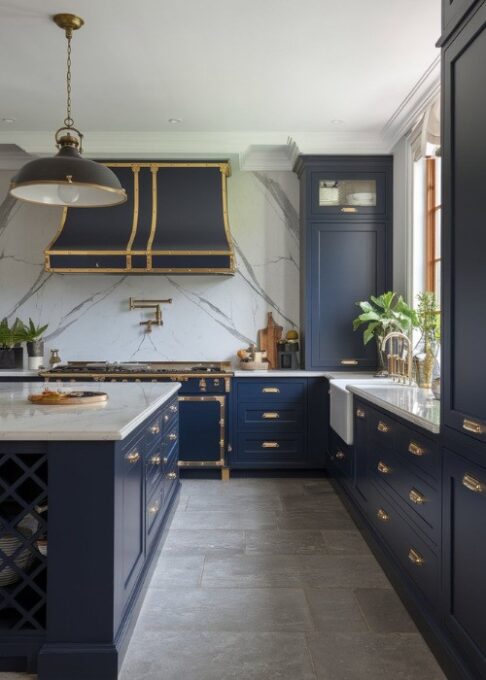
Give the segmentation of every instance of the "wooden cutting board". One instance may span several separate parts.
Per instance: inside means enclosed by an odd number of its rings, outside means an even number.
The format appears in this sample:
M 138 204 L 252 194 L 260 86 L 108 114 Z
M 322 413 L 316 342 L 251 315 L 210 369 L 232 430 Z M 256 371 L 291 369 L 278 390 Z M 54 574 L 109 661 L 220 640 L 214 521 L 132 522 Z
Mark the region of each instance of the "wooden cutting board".
M 62 398 L 54 397 L 55 396 L 50 397 L 47 395 L 40 400 L 37 398 L 41 395 L 29 395 L 28 398 L 34 405 L 52 405 L 57 406 L 86 405 L 106 402 L 108 398 L 108 394 L 101 392 L 84 392 L 76 391 L 74 392 L 66 392 Z
M 266 350 L 268 359 L 269 367 L 273 369 L 277 368 L 277 341 L 281 339 L 283 330 L 283 328 L 275 323 L 272 312 L 268 313 L 267 327 L 258 331 L 259 348 L 262 350 Z

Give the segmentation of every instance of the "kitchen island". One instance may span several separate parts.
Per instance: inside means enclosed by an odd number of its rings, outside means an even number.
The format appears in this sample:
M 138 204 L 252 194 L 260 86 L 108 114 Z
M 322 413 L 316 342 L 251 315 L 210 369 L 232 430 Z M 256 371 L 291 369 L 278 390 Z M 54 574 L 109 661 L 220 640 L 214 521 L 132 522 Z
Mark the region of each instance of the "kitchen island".
M 18 382 L 0 384 L 0 671 L 38 672 L 40 680 L 116 680 L 163 536 L 169 525 L 178 495 L 178 412 L 177 395 L 180 383 L 143 383 L 103 384 L 98 388 L 109 395 L 105 403 L 77 406 L 35 406 L 26 399 L 29 393 L 41 390 L 41 386 Z M 76 383 L 76 391 L 93 389 L 93 384 Z

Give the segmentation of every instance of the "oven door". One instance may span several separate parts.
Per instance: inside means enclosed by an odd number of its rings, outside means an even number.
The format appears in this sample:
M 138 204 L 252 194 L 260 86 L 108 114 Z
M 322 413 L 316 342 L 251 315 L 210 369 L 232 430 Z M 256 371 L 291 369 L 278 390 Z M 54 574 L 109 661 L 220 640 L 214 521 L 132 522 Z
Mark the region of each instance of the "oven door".
M 180 423 L 181 423 L 179 443 L 179 467 L 223 467 L 225 462 L 225 450 L 226 446 L 225 427 L 226 396 L 220 395 L 190 396 L 179 396 Z

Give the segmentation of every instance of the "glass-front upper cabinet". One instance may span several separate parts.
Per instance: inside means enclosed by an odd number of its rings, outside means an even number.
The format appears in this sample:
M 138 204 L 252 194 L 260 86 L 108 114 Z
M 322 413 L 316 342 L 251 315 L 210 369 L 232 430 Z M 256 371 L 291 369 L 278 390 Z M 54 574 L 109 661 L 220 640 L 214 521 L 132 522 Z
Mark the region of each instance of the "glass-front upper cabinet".
M 311 212 L 316 215 L 330 214 L 334 215 L 339 214 L 351 216 L 361 214 L 368 215 L 372 214 L 385 215 L 387 210 L 386 201 L 386 179 L 385 174 L 377 173 L 357 173 L 353 174 L 343 173 L 338 174 L 314 172 L 312 180 Z

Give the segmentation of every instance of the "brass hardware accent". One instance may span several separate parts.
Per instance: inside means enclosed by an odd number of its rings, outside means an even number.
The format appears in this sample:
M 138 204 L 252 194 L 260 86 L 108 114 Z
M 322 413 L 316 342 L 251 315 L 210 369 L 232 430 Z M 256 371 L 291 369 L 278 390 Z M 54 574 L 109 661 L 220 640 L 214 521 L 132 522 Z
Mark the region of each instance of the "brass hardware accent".
M 380 461 L 377 466 L 377 469 L 380 473 L 385 474 L 390 474 L 392 471 L 391 467 L 390 467 L 381 461 Z
M 359 418 L 363 419 L 367 416 L 366 415 L 365 411 L 359 408 L 356 411 L 356 416 Z
M 160 426 L 156 424 L 153 424 L 149 429 L 151 434 L 159 434 L 160 432 Z
M 177 434 L 175 433 L 171 433 L 168 435 L 168 439 L 171 441 L 176 441 L 177 439 Z
M 264 448 L 279 448 L 279 446 L 280 446 L 278 442 L 274 442 L 266 441 L 264 442 L 262 442 L 261 447 Z
M 265 419 L 278 419 L 280 418 L 280 414 L 277 412 L 263 412 L 262 414 L 262 418 Z
M 486 485 L 481 482 L 474 477 L 466 473 L 463 477 L 462 482 L 463 486 L 469 490 L 475 493 L 483 493 L 486 489 Z
M 167 414 L 165 414 L 164 417 L 164 422 L 168 422 L 170 418 L 171 417 Z
M 391 339 L 399 339 L 406 344 L 406 348 L 401 349 L 400 354 L 394 353 L 394 343 L 392 343 L 392 352 L 387 355 L 388 371 L 390 376 L 394 380 L 412 385 L 413 383 L 413 350 L 411 337 L 401 332 L 391 332 L 386 335 L 381 344 L 381 350 L 385 352 L 387 342 Z
M 424 504 L 426 500 L 425 496 L 416 490 L 417 489 L 412 488 L 409 493 L 409 499 L 415 504 L 420 505 Z
M 174 472 L 169 472 L 166 476 L 166 478 L 170 480 L 174 480 L 177 479 L 177 474 Z
M 389 515 L 386 511 L 381 508 L 380 507 L 377 511 L 377 518 L 384 522 L 386 522 L 390 520 L 390 516 Z
M 347 365 L 354 366 L 358 365 L 358 360 L 354 359 L 342 359 L 340 362 L 341 365 Z
M 229 481 L 230 477 L 230 469 L 228 468 L 223 468 L 221 471 L 221 480 L 224 481 Z
M 419 456 L 419 457 L 425 455 L 426 451 L 421 447 L 415 443 L 416 442 L 411 441 L 408 448 L 408 452 L 412 454 L 412 455 Z
M 280 389 L 277 387 L 266 387 L 262 388 L 262 393 L 280 393 Z
M 71 31 L 80 29 L 84 24 L 84 20 L 80 17 L 76 15 L 67 13 L 57 13 L 52 18 L 58 27 L 66 31 Z
M 225 384 L 225 391 L 226 393 L 230 393 L 231 389 L 231 379 L 230 377 L 226 377 L 224 378 Z
M 201 378 L 199 381 L 199 387 L 200 391 L 205 392 L 207 389 L 207 385 L 206 380 L 205 378 Z
M 417 566 L 423 566 L 425 562 L 424 558 L 413 548 L 410 548 L 408 555 L 408 559 L 414 564 Z
M 159 501 L 155 501 L 152 505 L 149 506 L 149 513 L 154 515 L 157 514 L 160 509 L 160 505 Z
M 335 458 L 338 460 L 342 460 L 346 458 L 346 456 L 344 452 L 340 451 L 339 450 L 336 454 Z
M 129 463 L 133 464 L 137 463 L 140 459 L 140 455 L 138 451 L 137 450 L 133 450 L 126 455 L 126 459 Z
M 148 300 L 137 300 L 131 297 L 129 299 L 129 310 L 152 308 L 155 310 L 155 319 L 151 319 L 139 322 L 139 325 L 146 326 L 146 332 L 149 333 L 152 331 L 152 325 L 156 325 L 160 326 L 163 325 L 162 314 L 160 306 L 162 304 L 172 304 L 172 299 Z
M 164 457 L 163 460 L 164 465 L 167 464 L 168 460 L 168 457 Z
M 463 422 L 463 427 L 466 431 L 471 432 L 477 434 L 483 434 L 485 430 L 483 426 L 481 424 L 474 421 L 468 419 L 464 419 Z
M 346 213 L 356 213 L 358 212 L 357 208 L 351 207 L 342 207 L 341 210 L 341 212 Z
M 206 402 L 213 401 L 219 403 L 220 413 L 220 458 L 215 461 L 194 461 L 178 460 L 178 467 L 197 468 L 222 468 L 225 464 L 226 442 L 226 433 L 224 424 L 226 404 L 226 396 L 222 395 L 208 395 L 204 396 L 178 396 L 178 402 Z
M 169 408 L 170 411 L 174 413 L 176 413 L 178 410 L 178 408 L 176 404 L 171 404 Z
M 160 465 L 162 461 L 161 456 L 158 454 L 153 454 L 150 459 L 150 463 L 154 465 Z M 165 458 L 164 461 L 165 463 Z
M 386 433 L 389 432 L 389 426 L 387 426 L 384 422 L 380 420 L 378 423 L 377 428 L 378 431 L 382 433 Z
M 133 214 L 132 227 L 128 243 L 127 244 L 126 265 L 127 269 L 131 269 L 132 263 L 132 255 L 130 253 L 136 234 L 138 226 L 139 210 L 139 179 L 140 165 L 132 165 L 132 170 L 134 182 L 134 210 Z
M 220 382 L 221 381 L 217 378 L 213 380 L 213 384 L 215 387 L 219 386 Z

